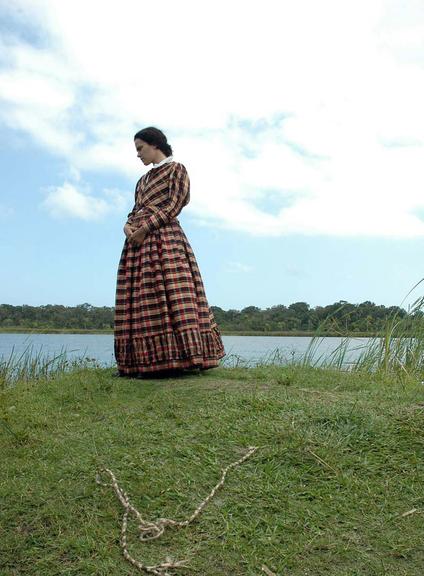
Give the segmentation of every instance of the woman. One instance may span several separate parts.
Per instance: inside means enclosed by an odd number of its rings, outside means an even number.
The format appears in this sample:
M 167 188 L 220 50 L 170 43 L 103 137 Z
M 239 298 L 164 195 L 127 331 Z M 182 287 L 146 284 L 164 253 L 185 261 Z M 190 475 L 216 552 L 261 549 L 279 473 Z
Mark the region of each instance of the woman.
M 192 249 L 176 217 L 189 201 L 189 178 L 184 165 L 173 161 L 172 149 L 163 133 L 158 128 L 150 127 L 138 132 L 134 138 L 137 155 L 144 165 L 154 165 L 137 183 L 135 193 L 135 204 L 124 227 L 126 238 L 118 270 L 115 317 L 115 354 L 120 376 L 131 376 L 195 368 L 204 369 L 216 367 L 225 353 L 218 329 L 208 305 L 199 269 Z

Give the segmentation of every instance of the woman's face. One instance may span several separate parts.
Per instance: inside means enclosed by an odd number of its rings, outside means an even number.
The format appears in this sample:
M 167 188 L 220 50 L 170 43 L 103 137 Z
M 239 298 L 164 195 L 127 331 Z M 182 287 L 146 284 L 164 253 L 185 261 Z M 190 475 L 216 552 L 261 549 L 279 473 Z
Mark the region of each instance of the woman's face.
M 158 150 L 155 146 L 148 144 L 142 140 L 138 139 L 134 141 L 137 153 L 137 157 L 139 157 L 143 164 L 147 166 L 148 165 L 155 161 L 157 156 Z

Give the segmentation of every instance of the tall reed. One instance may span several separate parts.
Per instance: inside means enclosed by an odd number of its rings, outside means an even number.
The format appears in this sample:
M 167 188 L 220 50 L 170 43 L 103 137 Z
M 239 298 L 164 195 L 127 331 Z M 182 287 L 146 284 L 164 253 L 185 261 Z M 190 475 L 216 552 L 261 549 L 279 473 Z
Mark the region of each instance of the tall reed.
M 68 353 L 63 348 L 58 354 L 51 356 L 44 354 L 42 349 L 34 350 L 33 345 L 29 345 L 21 354 L 17 354 L 13 348 L 8 358 L 4 359 L 0 358 L 0 389 L 12 384 L 17 381 L 21 381 L 28 382 L 51 377 L 74 369 L 88 367 L 98 367 L 99 365 L 95 359 L 85 357 L 69 358 Z
M 355 339 L 345 335 L 340 330 L 341 343 L 330 355 L 324 356 L 319 350 L 324 338 L 319 333 L 327 329 L 329 322 L 334 329 L 335 325 L 334 317 L 327 318 L 319 328 L 316 336 L 313 337 L 301 362 L 303 366 L 319 366 L 329 368 L 348 369 L 358 371 L 379 372 L 385 375 L 392 375 L 422 377 L 424 372 L 424 297 L 418 297 L 409 308 L 407 316 L 401 317 L 397 311 L 388 319 L 382 331 L 375 336 L 355 345 Z M 424 281 L 424 278 L 414 286 L 407 296 Z M 342 305 L 338 311 L 343 310 Z

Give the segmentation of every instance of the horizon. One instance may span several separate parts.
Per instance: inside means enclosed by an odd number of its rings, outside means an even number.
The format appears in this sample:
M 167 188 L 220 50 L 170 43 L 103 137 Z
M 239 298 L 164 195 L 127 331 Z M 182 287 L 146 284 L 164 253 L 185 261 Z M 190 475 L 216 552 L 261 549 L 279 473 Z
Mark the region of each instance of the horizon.
M 313 310 L 317 308 L 324 308 L 340 304 L 341 306 L 346 305 L 359 306 L 363 304 L 370 304 L 378 307 L 391 308 L 396 307 L 408 311 L 406 306 L 394 304 L 386 305 L 368 300 L 365 300 L 361 302 L 351 302 L 343 300 L 339 300 L 328 304 L 311 306 L 308 302 L 302 301 L 297 301 L 286 304 L 281 303 L 277 304 L 273 304 L 264 308 L 257 306 L 254 304 L 250 304 L 239 309 L 235 308 L 231 308 L 225 309 L 214 304 L 210 304 L 210 308 L 219 308 L 226 312 L 231 310 L 241 312 L 248 308 L 256 308 L 261 311 L 264 311 L 273 308 L 282 306 L 288 308 L 293 305 L 298 304 L 304 304 L 308 305 L 309 309 Z M 57 303 L 52 303 L 36 305 L 24 304 L 11 304 L 3 302 L 0 306 L 24 307 L 25 306 L 37 308 L 41 308 L 49 306 L 59 306 L 67 308 L 74 308 L 86 306 L 94 308 L 114 308 L 114 306 L 100 305 L 94 305 L 88 302 L 84 302 L 74 305 L 68 305 Z

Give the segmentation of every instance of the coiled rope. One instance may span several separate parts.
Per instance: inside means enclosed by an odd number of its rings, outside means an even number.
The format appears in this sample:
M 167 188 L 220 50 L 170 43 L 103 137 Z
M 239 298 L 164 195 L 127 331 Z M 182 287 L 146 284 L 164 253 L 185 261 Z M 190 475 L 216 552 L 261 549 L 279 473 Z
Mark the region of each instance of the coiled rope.
M 220 480 L 205 499 L 200 504 L 188 519 L 184 521 L 178 521 L 166 518 L 160 518 L 155 521 L 148 521 L 143 519 L 139 511 L 132 505 L 126 492 L 121 489 L 114 474 L 109 468 L 102 468 L 96 476 L 96 480 L 97 484 L 107 487 L 112 487 L 118 499 L 121 503 L 124 509 L 122 521 L 120 542 L 124 558 L 140 571 L 157 576 L 171 576 L 167 570 L 187 567 L 187 560 L 177 561 L 168 560 L 156 565 L 148 566 L 132 557 L 128 550 L 127 541 L 127 528 L 129 515 L 132 514 L 137 520 L 140 533 L 139 537 L 141 541 L 149 541 L 159 538 L 164 532 L 167 527 L 185 527 L 194 521 L 208 503 L 214 496 L 218 489 L 224 484 L 227 473 L 230 469 L 239 466 L 251 456 L 257 449 L 257 447 L 249 447 L 243 457 L 224 468 Z M 107 474 L 111 479 L 111 483 L 105 483 L 101 481 L 100 474 Z

